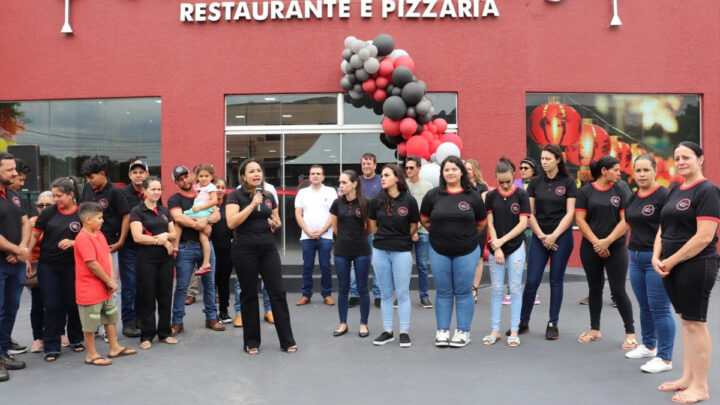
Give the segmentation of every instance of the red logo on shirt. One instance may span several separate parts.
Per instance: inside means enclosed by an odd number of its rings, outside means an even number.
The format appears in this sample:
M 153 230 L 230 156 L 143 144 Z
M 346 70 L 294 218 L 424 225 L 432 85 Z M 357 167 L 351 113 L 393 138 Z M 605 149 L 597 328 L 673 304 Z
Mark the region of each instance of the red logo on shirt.
M 566 194 L 566 188 L 562 186 L 560 186 L 555 189 L 555 194 L 558 196 L 562 196 Z
M 81 224 L 78 222 L 73 222 L 69 224 L 69 227 L 72 232 L 77 233 L 81 228 Z
M 686 210 L 690 207 L 691 203 L 690 199 L 686 198 L 677 202 L 676 207 L 676 209 L 680 211 L 684 211 Z
M 272 202 L 269 200 L 265 200 L 265 206 L 269 208 L 270 209 L 272 209 Z
M 19 207 L 21 206 L 21 201 L 18 196 L 13 196 L 13 200 L 12 198 L 14 204 Z
M 355 212 L 355 216 L 358 218 L 361 218 L 361 212 L 360 208 L 356 208 Z
M 520 207 L 518 203 L 513 203 L 510 208 L 510 211 L 514 214 L 519 214 L 520 212 Z
M 654 214 L 655 208 L 653 205 L 645 205 L 642 209 L 642 211 L 641 211 L 644 216 L 651 216 Z
M 612 196 L 610 200 L 611 204 L 616 207 L 619 207 L 621 202 L 621 198 L 618 196 Z
M 463 211 L 467 211 L 470 210 L 470 206 L 469 203 L 465 202 L 466 201 L 462 201 L 458 203 L 458 208 Z
M 400 206 L 397 210 L 398 215 L 403 216 L 403 217 L 408 215 L 408 208 L 404 206 Z
M 100 199 L 98 202 L 98 203 L 102 209 L 106 209 L 108 206 L 109 205 L 107 199 Z

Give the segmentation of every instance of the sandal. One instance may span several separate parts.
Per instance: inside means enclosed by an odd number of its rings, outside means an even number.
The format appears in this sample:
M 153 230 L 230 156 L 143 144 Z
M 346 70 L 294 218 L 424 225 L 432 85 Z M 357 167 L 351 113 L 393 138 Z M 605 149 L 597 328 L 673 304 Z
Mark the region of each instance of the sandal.
M 621 345 L 621 349 L 626 350 L 632 350 L 636 348 L 637 348 L 638 344 L 637 340 L 634 338 L 630 339 L 625 339 Z
M 85 360 L 85 364 L 97 366 L 107 366 L 112 364 L 112 361 L 99 355 L 98 356 L 93 358 L 94 359 L 87 359 Z
M 490 335 L 486 335 L 482 340 L 482 343 L 487 346 L 493 345 L 494 344 L 499 340 L 502 338 L 495 336 L 491 334 L 488 334 Z
M 517 336 L 511 336 L 507 338 L 507 345 L 510 347 L 518 347 L 520 344 L 520 338 Z
M 173 345 L 178 343 L 178 341 L 176 338 L 172 337 L 167 337 L 163 339 L 159 339 L 160 342 Z
M 108 354 L 109 359 L 110 358 L 115 358 L 120 357 L 133 355 L 138 354 L 136 350 L 125 347 L 123 347 L 118 353 L 114 354 Z
M 258 355 L 259 353 L 259 348 L 257 347 L 252 347 L 246 346 L 244 349 L 245 352 L 250 355 Z
M 152 346 L 152 345 L 151 341 L 142 341 L 140 345 L 139 346 L 140 349 L 145 350 L 149 350 Z
M 478 287 L 474 285 L 472 286 L 472 290 L 473 298 L 476 305 L 478 302 Z
M 49 353 L 44 355 L 44 361 L 48 362 L 52 362 L 56 361 L 60 354 L 58 353 Z
M 291 353 L 289 354 L 297 352 L 298 348 L 297 345 L 294 345 L 284 349 L 285 353 Z
M 580 343 L 584 344 L 603 339 L 602 338 L 602 336 L 598 333 L 593 335 L 591 332 L 584 332 L 579 336 L 578 341 Z
M 77 345 L 73 345 L 72 348 L 73 352 L 80 353 L 85 351 L 85 347 L 84 344 L 81 343 Z

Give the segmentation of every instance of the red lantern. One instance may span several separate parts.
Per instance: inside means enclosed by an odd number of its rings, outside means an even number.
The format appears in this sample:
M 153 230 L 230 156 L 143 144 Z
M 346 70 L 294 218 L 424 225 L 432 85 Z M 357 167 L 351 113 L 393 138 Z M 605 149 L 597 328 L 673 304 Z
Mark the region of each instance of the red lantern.
M 548 103 L 539 106 L 532 112 L 528 126 L 529 134 L 538 145 L 557 144 L 565 146 L 569 146 L 578 141 L 581 133 L 582 121 L 578 112 L 571 106 L 559 103 L 559 97 L 549 97 Z
M 566 148 L 566 156 L 568 162 L 578 166 L 588 166 L 592 161 L 596 161 L 602 156 L 610 154 L 611 148 L 610 138 L 606 131 L 599 126 L 592 124 L 592 119 L 583 120 L 582 130 L 578 141 Z

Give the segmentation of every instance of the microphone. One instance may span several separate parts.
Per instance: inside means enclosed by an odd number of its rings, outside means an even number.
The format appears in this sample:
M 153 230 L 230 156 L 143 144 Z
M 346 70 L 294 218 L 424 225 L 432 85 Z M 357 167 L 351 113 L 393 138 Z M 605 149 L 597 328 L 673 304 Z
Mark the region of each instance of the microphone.
M 261 194 L 262 192 L 262 187 L 259 186 L 255 188 L 256 195 L 257 194 Z M 257 212 L 259 212 L 261 211 L 261 207 L 260 203 L 257 207 Z

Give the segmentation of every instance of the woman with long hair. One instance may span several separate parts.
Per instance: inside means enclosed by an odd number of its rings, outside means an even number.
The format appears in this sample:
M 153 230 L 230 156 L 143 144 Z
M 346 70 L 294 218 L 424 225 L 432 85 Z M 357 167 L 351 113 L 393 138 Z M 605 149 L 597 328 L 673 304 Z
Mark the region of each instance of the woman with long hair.
M 337 337 L 343 335 L 348 331 L 347 319 L 350 284 L 350 273 L 354 268 L 360 302 L 360 325 L 358 334 L 362 338 L 369 336 L 368 319 L 370 304 L 368 285 L 368 275 L 371 258 L 370 246 L 366 243 L 369 232 L 368 203 L 362 192 L 362 184 L 353 170 L 346 170 L 339 176 L 339 186 L 342 197 L 335 199 L 330 208 L 331 221 L 333 230 L 335 234 L 334 260 L 338 281 L 338 312 L 340 325 L 332 334 Z
M 678 380 L 664 383 L 657 388 L 662 391 L 676 392 L 672 400 L 679 403 L 692 403 L 709 399 L 708 375 L 712 349 L 711 337 L 706 326 L 710 293 L 716 281 L 718 270 L 717 231 L 720 220 L 720 191 L 717 186 L 706 179 L 703 174 L 704 155 L 700 146 L 692 142 L 683 141 L 674 148 L 674 159 L 676 171 L 684 180 L 683 184 L 672 189 L 661 212 L 660 229 L 654 243 L 652 263 L 656 272 L 662 276 L 666 291 L 675 310 L 682 317 L 683 337 L 683 374 Z
M 271 193 L 264 189 L 264 172 L 259 160 L 250 158 L 245 160 L 239 168 L 239 179 L 242 187 L 235 190 L 228 196 L 225 209 L 228 227 L 235 231 L 232 248 L 234 265 L 241 287 L 241 308 L 244 324 L 244 350 L 251 355 L 258 355 L 261 342 L 259 309 L 257 291 L 259 274 L 261 276 L 270 297 L 271 308 L 275 319 L 275 326 L 281 349 L 288 353 L 296 352 L 297 348 L 292 331 L 286 295 L 282 280 L 281 263 L 273 235 L 281 226 L 277 203 Z
M 477 160 L 473 159 L 466 159 L 464 164 L 468 178 L 473 189 L 482 196 L 483 203 L 489 189 L 486 181 L 484 180 L 481 168 Z M 485 227 L 480 234 L 479 238 L 480 256 L 475 272 L 472 288 L 472 293 L 475 304 L 478 302 L 478 289 L 482 278 L 484 250 L 487 242 L 487 230 Z
M 411 306 L 409 296 L 409 286 L 413 262 L 411 252 L 413 246 L 412 237 L 418 226 L 419 216 L 417 202 L 410 194 L 401 169 L 396 164 L 387 164 L 382 168 L 381 177 L 382 192 L 373 199 L 368 209 L 371 227 L 375 232 L 373 243 L 372 262 L 381 292 L 381 309 L 384 331 L 372 343 L 376 345 L 383 345 L 394 341 L 393 328 L 393 292 L 398 299 L 399 337 L 401 347 L 411 347 L 409 332 Z
M 218 321 L 222 323 L 230 323 L 232 320 L 228 313 L 230 290 L 230 280 L 233 268 L 231 251 L 232 237 L 232 232 L 227 225 L 225 208 L 226 206 L 226 182 L 224 178 L 215 175 L 213 183 L 217 189 L 218 206 L 221 217 L 220 221 L 213 225 L 210 237 L 216 258 L 216 264 L 215 283 L 218 293 Z

